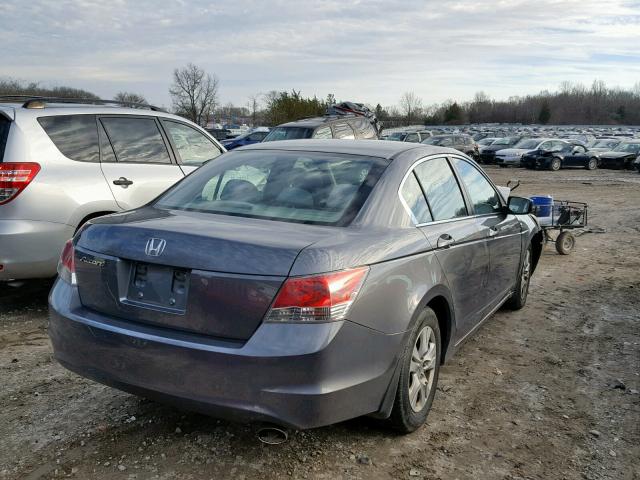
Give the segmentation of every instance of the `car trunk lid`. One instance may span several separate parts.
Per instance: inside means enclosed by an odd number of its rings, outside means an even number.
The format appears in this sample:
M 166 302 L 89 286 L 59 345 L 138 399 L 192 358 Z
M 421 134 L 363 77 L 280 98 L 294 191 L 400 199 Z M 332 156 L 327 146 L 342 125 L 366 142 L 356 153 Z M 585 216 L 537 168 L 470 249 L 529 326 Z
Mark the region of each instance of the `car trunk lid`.
M 179 215 L 153 209 L 139 211 L 112 216 L 83 230 L 77 243 L 75 255 L 76 275 L 81 302 L 86 307 L 98 312 L 136 322 L 223 338 L 247 340 L 257 328 L 300 251 L 329 232 L 323 227 L 181 211 Z

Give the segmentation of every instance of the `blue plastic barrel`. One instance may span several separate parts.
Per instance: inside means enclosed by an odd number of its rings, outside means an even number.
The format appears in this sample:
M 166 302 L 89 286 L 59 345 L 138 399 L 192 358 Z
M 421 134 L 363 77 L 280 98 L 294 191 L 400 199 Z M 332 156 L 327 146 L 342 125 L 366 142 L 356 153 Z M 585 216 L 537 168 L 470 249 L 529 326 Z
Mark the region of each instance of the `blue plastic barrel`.
M 552 213 L 553 205 L 553 197 L 549 195 L 540 195 L 538 196 L 531 196 L 530 198 L 536 208 L 536 216 L 541 217 L 551 217 Z

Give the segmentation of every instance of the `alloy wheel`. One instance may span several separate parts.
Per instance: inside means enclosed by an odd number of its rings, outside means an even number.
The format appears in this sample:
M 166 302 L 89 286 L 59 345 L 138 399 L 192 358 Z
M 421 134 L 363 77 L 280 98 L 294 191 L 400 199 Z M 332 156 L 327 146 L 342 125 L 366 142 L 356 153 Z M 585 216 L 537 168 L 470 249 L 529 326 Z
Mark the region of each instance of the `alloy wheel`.
M 414 412 L 420 412 L 424 408 L 432 388 L 435 371 L 437 351 L 436 338 L 434 332 L 430 326 L 425 326 L 419 333 L 417 337 L 412 351 L 408 389 L 410 405 Z

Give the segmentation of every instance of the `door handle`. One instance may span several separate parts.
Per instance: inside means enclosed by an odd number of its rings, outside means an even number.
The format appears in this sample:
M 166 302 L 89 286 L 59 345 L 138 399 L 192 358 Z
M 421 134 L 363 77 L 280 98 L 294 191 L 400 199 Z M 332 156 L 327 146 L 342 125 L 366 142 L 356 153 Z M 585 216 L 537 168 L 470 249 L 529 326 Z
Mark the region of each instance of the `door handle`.
M 121 186 L 126 188 L 128 186 L 134 183 L 130 180 L 125 177 L 120 177 L 119 179 L 115 180 L 113 180 L 113 184 L 116 185 Z
M 437 243 L 437 248 L 449 248 L 455 241 L 453 237 L 451 235 L 447 234 L 443 234 L 438 238 Z

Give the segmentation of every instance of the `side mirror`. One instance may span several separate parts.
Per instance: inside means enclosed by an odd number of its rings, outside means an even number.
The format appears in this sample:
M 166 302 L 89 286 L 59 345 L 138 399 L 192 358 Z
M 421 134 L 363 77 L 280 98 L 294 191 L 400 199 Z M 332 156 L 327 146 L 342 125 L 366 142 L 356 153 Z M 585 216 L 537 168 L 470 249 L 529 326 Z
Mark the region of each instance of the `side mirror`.
M 524 215 L 532 213 L 533 209 L 533 203 L 530 198 L 518 197 L 513 196 L 508 198 L 508 208 L 510 213 L 517 215 Z

